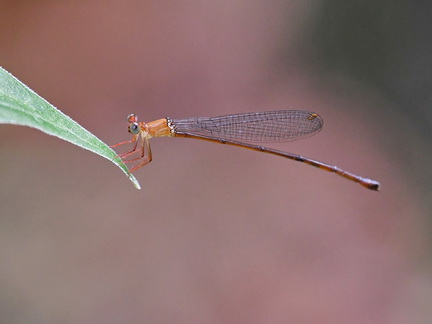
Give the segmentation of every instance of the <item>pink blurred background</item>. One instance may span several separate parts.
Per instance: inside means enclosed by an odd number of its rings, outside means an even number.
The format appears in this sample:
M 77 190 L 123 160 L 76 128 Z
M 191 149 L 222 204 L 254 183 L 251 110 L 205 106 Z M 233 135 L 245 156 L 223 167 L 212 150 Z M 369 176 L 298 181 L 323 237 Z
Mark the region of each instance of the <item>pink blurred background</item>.
M 0 200 L 0 323 L 428 323 L 431 315 L 430 230 L 431 150 L 426 143 L 431 134 L 430 89 L 423 81 L 432 79 L 427 68 L 421 68 L 429 48 L 421 48 L 424 27 L 415 18 L 424 11 L 419 7 L 368 1 L 357 5 L 334 1 L 245 1 L 44 1 L 0 1 L 0 65 L 108 144 L 128 139 L 125 117 L 132 111 L 145 121 L 166 117 L 208 116 L 260 110 L 301 109 L 316 111 L 325 119 L 324 131 L 310 139 L 271 146 L 328 162 L 383 183 L 381 192 L 372 192 L 339 177 L 299 163 L 246 150 L 194 140 L 161 138 L 152 140 L 153 162 L 135 174 L 143 188 L 138 192 L 119 169 L 103 158 L 30 128 L 7 125 L 0 126 Z M 417 92 L 418 102 L 409 97 Z

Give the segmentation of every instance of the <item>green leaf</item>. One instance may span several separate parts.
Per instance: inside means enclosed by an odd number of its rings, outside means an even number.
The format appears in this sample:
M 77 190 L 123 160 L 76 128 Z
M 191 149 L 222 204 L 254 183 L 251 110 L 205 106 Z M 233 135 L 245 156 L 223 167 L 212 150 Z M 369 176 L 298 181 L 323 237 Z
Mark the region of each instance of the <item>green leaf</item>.
M 127 167 L 112 149 L 91 133 L 49 103 L 4 69 L 0 67 L 0 123 L 29 126 L 40 130 L 50 135 L 56 136 L 60 138 L 97 154 L 111 161 L 119 167 L 129 178 L 137 189 L 141 187 L 136 179 L 129 171 Z

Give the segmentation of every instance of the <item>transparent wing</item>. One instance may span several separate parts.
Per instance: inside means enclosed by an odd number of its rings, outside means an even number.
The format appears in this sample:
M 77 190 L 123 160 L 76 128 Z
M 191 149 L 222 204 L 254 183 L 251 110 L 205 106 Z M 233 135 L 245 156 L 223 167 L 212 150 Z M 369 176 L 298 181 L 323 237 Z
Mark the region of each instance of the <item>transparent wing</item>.
M 224 139 L 238 140 L 246 142 L 277 142 L 292 141 L 311 136 L 322 130 L 323 120 L 318 114 L 312 112 L 297 110 L 280 110 L 278 111 L 273 111 L 246 113 L 213 117 L 194 117 L 182 119 L 172 119 L 172 123 L 175 131 L 208 136 Z

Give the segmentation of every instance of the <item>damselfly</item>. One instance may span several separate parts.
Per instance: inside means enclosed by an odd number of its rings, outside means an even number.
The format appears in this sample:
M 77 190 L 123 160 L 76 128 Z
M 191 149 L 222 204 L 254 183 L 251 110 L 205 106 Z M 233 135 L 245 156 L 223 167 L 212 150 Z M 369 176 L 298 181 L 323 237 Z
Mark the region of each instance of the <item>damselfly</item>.
M 272 111 L 245 113 L 212 117 L 194 117 L 182 119 L 165 118 L 150 122 L 138 122 L 138 117 L 134 114 L 130 114 L 127 118 L 128 124 L 128 130 L 133 136 L 131 140 L 119 143 L 112 147 L 133 143 L 132 150 L 118 156 L 123 159 L 130 157 L 123 162 L 136 162 L 136 165 L 129 172 L 133 172 L 150 162 L 152 158 L 149 140 L 153 137 L 161 137 L 165 136 L 194 138 L 251 149 L 257 151 L 276 155 L 311 165 L 326 171 L 333 172 L 347 179 L 358 183 L 371 190 L 378 190 L 380 185 L 377 181 L 359 176 L 335 166 L 298 155 L 262 146 L 253 143 L 293 141 L 314 135 L 322 129 L 323 120 L 317 113 L 298 110 L 281 110 Z M 138 153 L 138 157 L 132 157 Z

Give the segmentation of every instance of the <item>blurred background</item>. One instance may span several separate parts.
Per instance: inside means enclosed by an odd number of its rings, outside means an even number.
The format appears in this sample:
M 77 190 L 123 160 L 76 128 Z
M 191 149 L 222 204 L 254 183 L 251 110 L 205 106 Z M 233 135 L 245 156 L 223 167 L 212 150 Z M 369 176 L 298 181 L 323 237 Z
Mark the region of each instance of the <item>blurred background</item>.
M 117 167 L 105 159 L 31 128 L 0 125 L 0 323 L 430 323 L 432 298 L 430 220 L 432 181 L 432 150 L 430 145 L 432 117 L 431 6 L 428 2 L 315 0 L 149 1 L 52 1 L 4 1 L 0 2 L 0 65 L 109 145 L 128 139 L 126 116 L 134 111 L 144 122 L 166 117 L 212 116 L 251 111 L 286 109 L 304 109 L 318 112 L 326 121 L 320 134 L 298 142 L 270 145 L 276 148 L 314 158 L 382 182 L 381 192 L 373 192 L 335 175 L 289 160 L 232 147 L 182 138 L 152 139 L 153 162 L 135 173 L 143 188 L 137 191 Z

